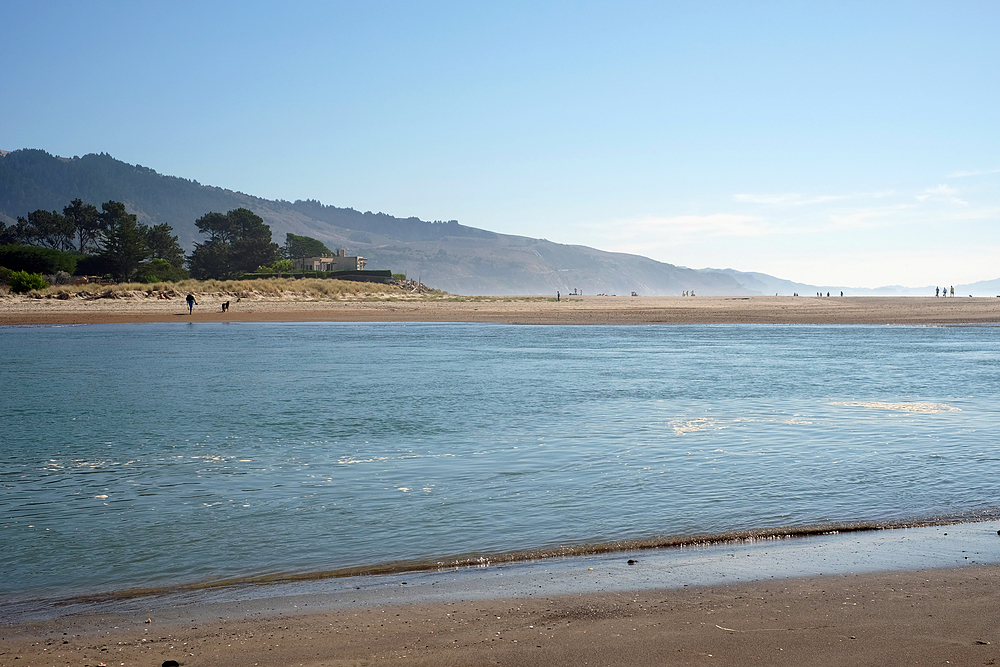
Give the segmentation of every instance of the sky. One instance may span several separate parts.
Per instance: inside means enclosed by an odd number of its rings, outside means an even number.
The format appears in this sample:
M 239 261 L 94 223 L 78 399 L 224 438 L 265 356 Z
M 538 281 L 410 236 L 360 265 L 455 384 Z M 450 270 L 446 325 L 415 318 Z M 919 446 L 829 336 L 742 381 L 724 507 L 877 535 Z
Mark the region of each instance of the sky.
M 641 255 L 679 266 L 755 271 L 810 284 L 858 286 L 964 284 L 1000 276 L 1000 2 L 666 2 L 517 2 L 252 2 L 58 2 L 42 1 L 0 3 L 0 149 L 37 148 L 64 157 L 102 152 L 156 171 L 271 199 L 318 199 L 325 204 L 431 220 L 452 220 L 488 230 Z

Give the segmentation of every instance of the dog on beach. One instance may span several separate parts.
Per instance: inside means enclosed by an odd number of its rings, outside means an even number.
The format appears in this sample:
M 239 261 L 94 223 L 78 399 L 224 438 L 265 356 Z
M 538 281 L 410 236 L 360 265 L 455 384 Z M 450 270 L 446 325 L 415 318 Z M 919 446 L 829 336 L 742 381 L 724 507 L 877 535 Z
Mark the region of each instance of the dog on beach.
M 230 303 L 231 302 L 227 301 L 222 303 L 222 312 L 228 312 Z

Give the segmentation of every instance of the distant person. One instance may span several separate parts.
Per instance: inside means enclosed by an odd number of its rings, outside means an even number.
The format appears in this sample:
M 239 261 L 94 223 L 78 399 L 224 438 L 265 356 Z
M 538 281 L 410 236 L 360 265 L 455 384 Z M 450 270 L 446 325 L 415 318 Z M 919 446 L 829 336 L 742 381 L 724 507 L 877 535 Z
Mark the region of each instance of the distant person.
M 953 297 L 954 297 L 955 293 L 954 286 L 951 286 L 950 291 L 950 296 Z
M 841 291 L 840 294 L 841 297 L 845 296 L 844 295 L 843 291 Z
M 557 291 L 557 301 L 560 301 L 560 293 L 561 292 Z
M 940 296 L 940 289 L 941 288 L 937 287 L 935 289 L 935 296 L 938 297 Z
M 186 298 L 187 304 L 189 308 L 189 315 L 193 313 L 193 306 L 197 304 L 193 294 L 189 293 Z

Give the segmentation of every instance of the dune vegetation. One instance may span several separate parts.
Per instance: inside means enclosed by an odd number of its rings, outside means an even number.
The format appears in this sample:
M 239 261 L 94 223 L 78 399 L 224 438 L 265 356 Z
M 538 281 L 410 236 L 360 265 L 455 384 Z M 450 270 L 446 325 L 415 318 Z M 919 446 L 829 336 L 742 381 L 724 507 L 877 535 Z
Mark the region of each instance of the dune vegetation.
M 327 279 L 302 279 L 274 277 L 267 279 L 239 280 L 199 280 L 191 279 L 175 282 L 101 284 L 89 283 L 78 285 L 61 284 L 33 290 L 21 296 L 38 299 L 155 298 L 162 294 L 172 298 L 188 294 L 230 296 L 236 298 L 255 299 L 319 300 L 402 299 L 447 297 L 447 293 L 412 282 L 386 284 Z M 14 296 L 6 286 L 0 286 L 0 296 Z

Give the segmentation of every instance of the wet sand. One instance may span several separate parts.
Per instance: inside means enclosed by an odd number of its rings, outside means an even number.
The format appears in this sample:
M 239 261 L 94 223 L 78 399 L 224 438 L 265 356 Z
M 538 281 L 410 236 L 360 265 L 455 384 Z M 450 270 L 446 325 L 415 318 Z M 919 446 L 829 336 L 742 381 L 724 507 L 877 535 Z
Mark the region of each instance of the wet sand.
M 559 300 L 537 297 L 457 297 L 409 299 L 335 300 L 298 300 L 294 298 L 250 298 L 237 303 L 228 296 L 202 295 L 191 316 L 182 299 L 133 298 L 81 300 L 35 299 L 8 297 L 0 299 L 0 325 L 177 322 L 284 322 L 307 321 L 351 322 L 485 322 L 519 324 L 689 324 L 748 323 L 949 325 L 1000 322 L 1000 298 L 871 297 L 653 297 L 567 296 Z M 221 303 L 226 300 L 232 302 L 228 313 L 221 312 Z
M 838 531 L 814 537 L 744 540 L 701 548 L 643 550 L 484 568 L 460 568 L 260 586 L 224 587 L 99 602 L 79 601 L 45 615 L 46 620 L 12 622 L 0 612 L 0 665 L 164 665 L 171 661 L 187 666 L 303 665 L 313 667 L 351 665 L 596 665 L 990 665 L 1000 658 L 1000 538 L 997 519 L 971 523 L 844 533 Z
M 172 660 L 183 666 L 244 667 L 250 665 L 288 665 L 323 666 L 405 664 L 426 665 L 937 665 L 993 665 L 1000 657 L 1000 594 L 1000 565 L 764 581 L 723 586 L 550 596 L 542 590 L 530 597 L 465 600 L 310 612 L 308 607 L 247 613 L 191 614 L 188 620 L 166 622 L 140 613 L 82 619 L 67 617 L 55 622 L 0 630 L 0 664 L 9 666 L 72 665 L 160 665 Z

